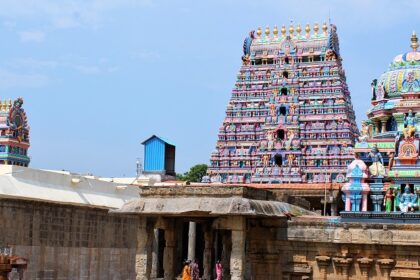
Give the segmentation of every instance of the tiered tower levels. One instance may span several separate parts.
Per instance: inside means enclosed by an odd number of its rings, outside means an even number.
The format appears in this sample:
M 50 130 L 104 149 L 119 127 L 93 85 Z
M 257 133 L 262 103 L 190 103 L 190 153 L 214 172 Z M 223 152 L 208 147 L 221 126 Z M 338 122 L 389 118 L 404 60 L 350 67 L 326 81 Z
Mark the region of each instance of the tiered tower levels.
M 336 26 L 323 23 L 320 31 L 318 24 L 314 25 L 312 33 L 310 26 L 306 25 L 304 35 L 300 26 L 290 26 L 288 34 L 284 25 L 280 31 L 275 26 L 272 33 L 268 27 L 262 32 L 261 28 L 251 32 L 244 42 L 243 48 L 242 65 L 226 111 L 226 116 L 219 131 L 216 149 L 211 156 L 210 176 L 213 182 L 236 183 L 307 183 L 341 182 L 345 180 L 346 166 L 351 162 L 354 142 L 358 132 L 355 122 L 355 115 L 353 110 L 340 55 Z
M 5 164 L 23 166 L 27 167 L 30 161 L 30 159 L 27 154 L 28 149 L 30 145 L 29 140 L 29 127 L 27 123 L 27 119 L 26 114 L 22 108 L 23 102 L 23 98 L 18 98 L 14 101 L 9 100 L 7 101 L 0 101 L 0 164 Z

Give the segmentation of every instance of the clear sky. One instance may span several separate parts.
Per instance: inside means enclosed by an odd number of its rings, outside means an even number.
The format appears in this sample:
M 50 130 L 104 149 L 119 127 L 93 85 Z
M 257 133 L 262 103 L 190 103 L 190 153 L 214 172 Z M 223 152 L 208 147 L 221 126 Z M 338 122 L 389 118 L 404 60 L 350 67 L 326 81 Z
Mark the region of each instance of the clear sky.
M 0 0 L 0 98 L 23 97 L 31 128 L 31 166 L 35 168 L 64 169 L 82 173 L 90 172 L 102 176 L 134 176 L 136 158 L 142 156 L 141 141 L 154 134 L 167 138 L 177 145 L 176 172 L 184 172 L 195 163 L 208 163 L 241 62 L 243 40 L 249 31 L 258 27 L 289 25 L 290 21 L 302 24 L 329 21 L 337 25 L 342 55 L 358 123 L 362 120 L 369 105 L 371 80 L 380 76 L 395 55 L 409 50 L 411 32 L 416 29 L 420 34 L 420 1 L 384 0 L 321 1 L 239 0 L 177 1 L 171 0 Z

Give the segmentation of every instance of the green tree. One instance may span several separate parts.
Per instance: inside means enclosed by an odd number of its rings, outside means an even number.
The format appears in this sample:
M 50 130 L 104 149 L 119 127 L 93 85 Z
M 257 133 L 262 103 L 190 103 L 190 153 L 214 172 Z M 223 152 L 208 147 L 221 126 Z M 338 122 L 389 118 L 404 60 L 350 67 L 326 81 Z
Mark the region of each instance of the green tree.
M 184 173 L 185 174 L 177 174 L 176 176 L 177 180 L 195 182 L 201 182 L 202 177 L 206 175 L 208 166 L 205 164 L 197 164 L 192 167 L 191 167 L 189 171 Z

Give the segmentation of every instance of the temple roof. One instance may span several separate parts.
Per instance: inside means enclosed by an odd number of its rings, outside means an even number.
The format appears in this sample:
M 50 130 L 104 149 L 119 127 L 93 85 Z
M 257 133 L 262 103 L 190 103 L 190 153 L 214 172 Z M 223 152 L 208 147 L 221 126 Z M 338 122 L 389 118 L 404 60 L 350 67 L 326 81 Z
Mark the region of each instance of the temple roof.
M 380 76 L 375 87 L 376 93 L 376 100 L 395 98 L 400 98 L 402 93 L 411 92 L 420 92 L 420 86 L 419 82 L 420 76 L 420 52 L 417 51 L 418 45 L 418 40 L 416 34 L 413 32 L 411 39 L 411 45 L 412 51 L 397 55 L 390 64 L 388 70 Z
M 394 59 L 393 62 L 393 64 L 399 63 L 400 64 L 406 62 L 414 62 L 412 63 L 419 62 L 420 60 L 420 52 L 417 51 L 418 46 L 418 39 L 414 30 L 411 39 L 411 45 L 412 51 L 397 55 Z
M 143 187 L 139 199 L 134 199 L 126 203 L 119 209 L 111 212 L 151 215 L 166 215 L 211 216 L 228 216 L 237 215 L 246 216 L 277 217 L 311 215 L 316 215 L 316 214 L 302 208 L 279 201 L 270 200 L 270 196 L 271 192 L 263 190 L 237 186 L 220 188 L 209 185 L 205 186 L 152 187 Z
M 72 205 L 107 209 L 112 208 L 118 208 L 131 199 L 139 197 L 138 187 L 104 181 L 68 172 L 62 172 L 42 170 L 10 165 L 0 165 L 0 198 L 48 202 L 68 205 Z

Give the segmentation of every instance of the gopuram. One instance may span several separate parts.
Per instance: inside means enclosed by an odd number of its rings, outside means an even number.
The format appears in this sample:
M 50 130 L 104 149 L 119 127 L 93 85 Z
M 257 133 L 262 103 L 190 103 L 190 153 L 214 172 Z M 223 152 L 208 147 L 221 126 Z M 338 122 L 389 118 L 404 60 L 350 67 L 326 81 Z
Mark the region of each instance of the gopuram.
M 358 132 L 353 109 L 340 54 L 339 42 L 335 26 L 324 23 L 320 28 L 318 24 L 314 24 L 312 34 L 310 24 L 306 25 L 303 32 L 301 25 L 290 25 L 287 31 L 284 24 L 279 31 L 276 25 L 271 32 L 268 26 L 263 32 L 261 28 L 251 32 L 244 42 L 243 47 L 242 65 L 226 111 L 226 116 L 220 128 L 215 151 L 211 155 L 210 177 L 212 182 L 273 184 L 286 183 L 343 183 L 346 179 L 346 167 L 353 158 L 353 149 Z
M 27 123 L 27 119 L 26 114 L 22 107 L 23 103 L 23 98 L 18 98 L 12 102 L 11 100 L 0 102 L 0 164 L 22 166 L 26 167 L 29 165 L 30 159 L 27 154 L 28 149 L 30 145 L 29 142 L 29 127 Z
M 346 211 L 341 213 L 343 217 L 369 217 L 382 218 L 397 217 L 404 213 L 406 219 L 420 219 L 419 207 L 420 185 L 420 175 L 419 144 L 420 124 L 418 120 L 420 109 L 420 54 L 417 50 L 419 46 L 417 35 L 413 32 L 411 39 L 411 51 L 396 56 L 391 63 L 388 70 L 377 79 L 372 81 L 372 105 L 367 114 L 369 119 L 362 123 L 361 135 L 354 149 L 356 158 L 349 167 L 347 176 L 350 180 L 342 188 Z

